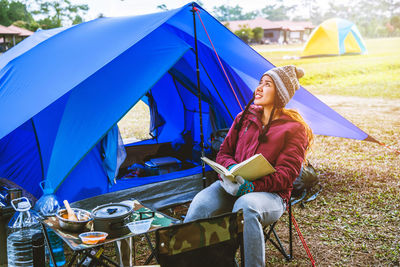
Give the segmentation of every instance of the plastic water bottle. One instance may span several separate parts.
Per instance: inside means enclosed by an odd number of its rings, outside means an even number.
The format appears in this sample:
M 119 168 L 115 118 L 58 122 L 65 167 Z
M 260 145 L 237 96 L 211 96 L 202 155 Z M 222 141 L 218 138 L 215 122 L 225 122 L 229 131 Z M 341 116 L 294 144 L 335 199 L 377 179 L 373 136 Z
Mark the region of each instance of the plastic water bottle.
M 36 267 L 41 267 L 45 266 L 45 246 L 44 237 L 43 233 L 39 232 L 41 233 L 35 233 L 32 238 L 33 261 L 33 266 Z
M 43 194 L 36 203 L 34 209 L 42 215 L 46 217 L 49 216 L 54 216 L 60 207 L 59 203 L 56 197 L 53 193 L 52 185 L 47 181 L 43 181 L 39 183 L 39 184 L 43 191 Z M 52 230 L 50 228 L 46 228 L 49 240 L 52 250 L 57 266 L 63 266 L 66 262 L 64 252 L 63 243 L 62 239 Z M 50 258 L 48 249 L 46 249 L 46 254 L 48 258 Z M 50 259 L 50 266 L 54 266 L 53 262 Z
M 30 211 L 31 205 L 27 198 L 24 197 L 11 201 L 11 204 L 16 211 L 14 215 L 11 219 L 8 225 L 7 250 L 8 260 L 8 267 L 19 266 L 33 266 L 33 261 L 32 238 L 35 233 L 40 233 L 41 229 L 40 223 L 38 221 Z M 16 203 L 18 203 L 16 207 Z
M 43 192 L 43 194 L 36 203 L 34 209 L 42 215 L 46 217 L 50 216 L 54 216 L 60 207 L 59 203 L 56 197 L 53 193 L 53 189 L 48 181 L 43 181 L 39 183 L 39 185 Z

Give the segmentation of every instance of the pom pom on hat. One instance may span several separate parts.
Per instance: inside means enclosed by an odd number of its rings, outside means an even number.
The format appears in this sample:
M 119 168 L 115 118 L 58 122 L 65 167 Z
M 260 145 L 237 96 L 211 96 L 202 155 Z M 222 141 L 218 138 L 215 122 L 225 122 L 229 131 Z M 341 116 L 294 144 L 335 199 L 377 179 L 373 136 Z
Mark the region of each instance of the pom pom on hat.
M 302 78 L 304 75 L 305 74 L 303 69 L 301 68 L 295 67 L 296 75 L 298 79 Z
M 285 107 L 286 105 L 293 96 L 296 90 L 300 88 L 299 79 L 304 76 L 304 70 L 293 65 L 288 65 L 286 66 L 273 68 L 264 73 L 262 76 L 267 75 L 271 77 L 275 84 L 277 96 L 276 107 L 279 108 Z

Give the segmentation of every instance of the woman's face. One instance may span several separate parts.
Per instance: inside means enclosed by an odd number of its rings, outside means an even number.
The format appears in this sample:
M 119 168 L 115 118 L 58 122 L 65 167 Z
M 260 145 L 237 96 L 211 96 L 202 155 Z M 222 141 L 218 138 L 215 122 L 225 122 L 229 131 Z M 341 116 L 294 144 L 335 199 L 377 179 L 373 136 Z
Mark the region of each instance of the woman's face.
M 263 106 L 273 105 L 275 96 L 275 92 L 276 90 L 275 85 L 271 77 L 267 75 L 264 75 L 261 79 L 259 84 L 255 91 L 255 95 L 254 104 L 258 105 Z

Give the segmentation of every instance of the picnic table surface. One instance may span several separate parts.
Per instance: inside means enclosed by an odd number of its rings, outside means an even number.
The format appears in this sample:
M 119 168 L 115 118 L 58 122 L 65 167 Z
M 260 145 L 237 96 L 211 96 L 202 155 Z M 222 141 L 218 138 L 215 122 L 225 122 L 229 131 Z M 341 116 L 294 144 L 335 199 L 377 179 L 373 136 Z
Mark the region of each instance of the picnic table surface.
M 93 221 L 89 222 L 86 227 L 82 232 L 75 233 L 64 230 L 60 228 L 59 222 L 56 216 L 51 216 L 44 219 L 42 221 L 45 225 L 47 227 L 53 230 L 73 251 L 85 250 L 106 244 L 138 235 L 149 233 L 154 231 L 160 228 L 169 226 L 175 224 L 180 223 L 180 220 L 171 217 L 158 211 L 152 210 L 144 205 L 139 201 L 135 199 L 131 199 L 134 204 L 133 212 L 131 216 L 130 221 L 140 220 L 140 213 L 147 212 L 154 212 L 154 218 L 150 228 L 147 232 L 142 233 L 138 234 L 130 233 L 117 237 L 112 238 L 108 238 L 103 242 L 95 244 L 84 244 L 79 237 L 80 233 L 92 231 L 93 227 Z

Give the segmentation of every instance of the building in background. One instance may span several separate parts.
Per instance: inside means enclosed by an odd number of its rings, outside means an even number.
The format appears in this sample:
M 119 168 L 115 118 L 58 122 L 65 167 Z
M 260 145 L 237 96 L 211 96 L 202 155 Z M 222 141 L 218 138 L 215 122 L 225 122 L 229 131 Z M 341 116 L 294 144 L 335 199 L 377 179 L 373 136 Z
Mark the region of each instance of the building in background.
M 8 26 L 8 27 L 1 25 L 0 26 L 0 52 L 4 52 L 9 49 L 15 45 L 19 42 L 33 34 L 33 32 L 13 25 Z
M 233 32 L 237 31 L 245 27 L 252 29 L 259 27 L 264 30 L 263 43 L 299 43 L 305 42 L 310 34 L 314 27 L 312 23 L 308 21 L 271 21 L 267 19 L 259 17 L 253 20 L 247 20 L 229 21 L 221 22 L 226 26 Z

